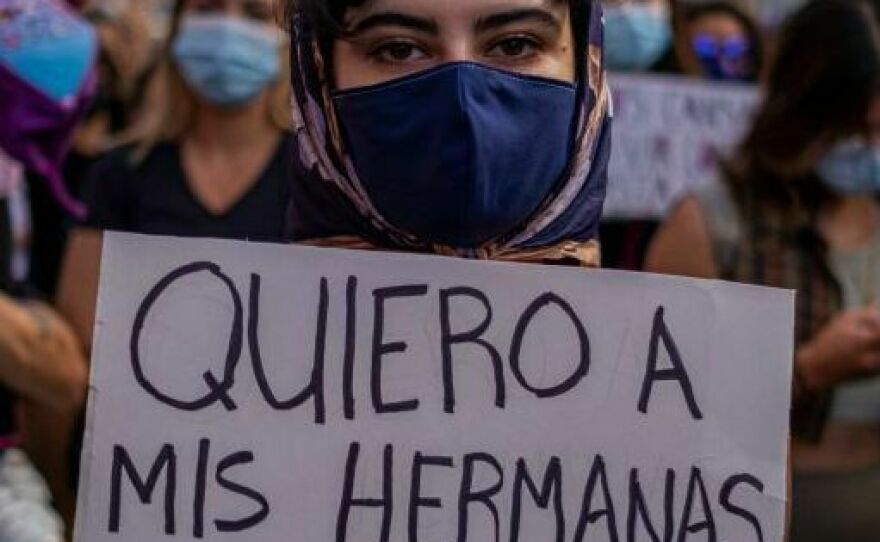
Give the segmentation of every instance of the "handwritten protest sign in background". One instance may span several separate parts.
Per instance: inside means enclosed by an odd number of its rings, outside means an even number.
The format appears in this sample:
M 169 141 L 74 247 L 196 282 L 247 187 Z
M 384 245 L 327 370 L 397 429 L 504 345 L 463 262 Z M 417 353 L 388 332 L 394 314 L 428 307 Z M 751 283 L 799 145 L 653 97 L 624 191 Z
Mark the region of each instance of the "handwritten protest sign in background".
M 269 542 L 472 541 L 782 541 L 792 346 L 793 296 L 790 292 L 655 276 L 526 265 L 469 262 L 448 258 L 108 234 L 104 250 L 77 534 L 78 542 L 185 540 Z
M 610 218 L 656 219 L 664 217 L 674 203 L 691 189 L 718 178 L 718 158 L 730 152 L 740 140 L 752 119 L 759 97 L 756 87 L 738 84 L 703 82 L 677 77 L 614 74 L 611 82 L 614 98 L 614 132 L 605 215 Z

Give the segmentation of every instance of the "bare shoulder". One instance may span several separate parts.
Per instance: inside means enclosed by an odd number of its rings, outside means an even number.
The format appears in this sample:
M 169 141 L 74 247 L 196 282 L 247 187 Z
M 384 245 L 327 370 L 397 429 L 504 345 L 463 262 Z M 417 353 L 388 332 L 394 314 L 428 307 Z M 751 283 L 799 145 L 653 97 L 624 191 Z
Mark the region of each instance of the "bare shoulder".
M 661 226 L 649 249 L 646 261 L 646 270 L 657 273 L 702 278 L 718 278 L 718 271 L 713 252 L 712 242 L 707 220 L 706 210 L 696 197 L 687 197 L 680 202 Z

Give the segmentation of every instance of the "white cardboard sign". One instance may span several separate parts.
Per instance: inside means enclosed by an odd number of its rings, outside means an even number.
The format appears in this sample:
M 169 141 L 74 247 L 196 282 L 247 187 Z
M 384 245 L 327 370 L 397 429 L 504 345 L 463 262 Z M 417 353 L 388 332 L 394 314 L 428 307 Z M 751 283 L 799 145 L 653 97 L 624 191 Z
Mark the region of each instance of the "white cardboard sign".
M 759 98 L 758 90 L 750 85 L 696 81 L 678 77 L 613 74 L 611 82 L 614 99 L 614 117 L 612 156 L 609 168 L 608 196 L 605 208 L 605 217 L 623 219 L 662 219 L 674 204 L 689 191 L 717 178 L 719 158 L 727 155 L 739 142 L 752 120 Z
M 786 461 L 792 354 L 793 294 L 784 291 L 657 276 L 528 265 L 470 262 L 451 258 L 112 234 L 106 235 L 95 338 L 89 414 L 76 538 L 77 542 L 196 540 L 265 542 L 480 541 L 783 541 L 786 491 Z

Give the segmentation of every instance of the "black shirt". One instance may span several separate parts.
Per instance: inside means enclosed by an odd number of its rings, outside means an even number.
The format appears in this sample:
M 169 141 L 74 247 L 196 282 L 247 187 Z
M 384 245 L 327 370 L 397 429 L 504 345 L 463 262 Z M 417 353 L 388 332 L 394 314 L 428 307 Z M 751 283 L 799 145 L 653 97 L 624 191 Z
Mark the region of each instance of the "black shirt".
M 11 265 L 13 245 L 11 222 L 7 199 L 0 197 L 0 293 L 10 295 L 17 289 L 12 276 Z M 6 437 L 14 432 L 13 407 L 13 397 L 5 387 L 0 384 L 0 437 Z
M 223 214 L 212 213 L 203 206 L 191 189 L 182 166 L 179 146 L 172 143 L 159 144 L 142 160 L 135 160 L 132 147 L 126 147 L 113 151 L 97 162 L 90 172 L 85 189 L 85 201 L 90 213 L 83 225 L 97 229 L 149 234 L 189 237 L 209 237 L 271 242 L 282 242 L 290 192 L 290 184 L 287 154 L 290 148 L 290 136 L 285 134 L 273 156 L 257 181 L 244 196 Z

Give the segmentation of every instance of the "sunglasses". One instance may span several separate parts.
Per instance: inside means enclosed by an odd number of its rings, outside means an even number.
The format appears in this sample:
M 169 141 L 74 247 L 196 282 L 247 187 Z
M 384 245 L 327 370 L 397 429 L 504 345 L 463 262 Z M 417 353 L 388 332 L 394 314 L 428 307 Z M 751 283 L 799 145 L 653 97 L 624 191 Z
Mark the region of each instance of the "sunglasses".
M 718 58 L 739 59 L 748 56 L 752 50 L 752 46 L 749 40 L 743 37 L 739 37 L 719 38 L 715 36 L 707 34 L 701 34 L 694 37 L 692 42 L 693 48 L 698 57 L 703 58 Z

